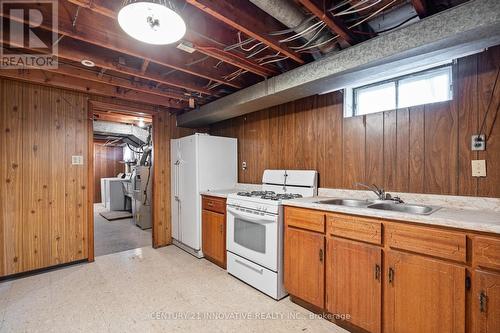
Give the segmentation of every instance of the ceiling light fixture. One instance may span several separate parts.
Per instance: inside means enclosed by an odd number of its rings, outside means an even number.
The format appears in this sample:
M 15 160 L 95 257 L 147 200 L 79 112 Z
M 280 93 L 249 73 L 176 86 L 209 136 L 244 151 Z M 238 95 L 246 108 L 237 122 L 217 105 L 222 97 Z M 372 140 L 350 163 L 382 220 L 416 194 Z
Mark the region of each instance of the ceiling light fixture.
M 137 124 L 137 126 L 143 128 L 145 125 L 144 119 L 142 118 L 140 118 Z
M 184 35 L 186 31 L 186 26 L 184 21 L 180 15 L 175 11 L 173 6 L 169 0 L 152 0 L 146 1 L 130 0 L 126 0 L 124 5 L 118 13 L 118 22 L 122 29 L 130 36 L 138 40 L 149 44 L 162 45 L 173 43 L 181 39 Z
M 95 67 L 95 63 L 92 61 L 87 59 L 83 59 L 82 61 L 81 59 L 81 64 L 87 67 Z

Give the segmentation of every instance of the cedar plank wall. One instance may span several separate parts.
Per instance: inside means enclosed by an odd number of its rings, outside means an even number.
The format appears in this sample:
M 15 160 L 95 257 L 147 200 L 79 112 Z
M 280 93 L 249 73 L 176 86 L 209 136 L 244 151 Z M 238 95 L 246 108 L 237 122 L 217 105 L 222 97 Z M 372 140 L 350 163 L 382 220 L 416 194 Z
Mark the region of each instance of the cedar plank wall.
M 94 203 L 101 203 L 101 178 L 116 177 L 116 174 L 125 172 L 125 164 L 119 162 L 123 160 L 123 147 L 119 146 L 104 146 L 104 141 L 94 141 Z
M 500 62 L 500 45 L 485 52 L 459 59 L 454 66 L 454 97 L 452 101 L 425 105 L 363 116 L 343 119 L 342 94 L 338 92 L 306 98 L 221 122 L 211 126 L 211 134 L 239 138 L 239 182 L 260 184 L 263 170 L 267 168 L 300 169 L 318 169 L 320 187 L 335 188 L 353 188 L 353 182 L 376 183 L 391 191 L 439 194 L 500 197 L 500 120 L 494 121 L 495 115 L 500 98 L 500 82 L 497 87 L 485 128 L 490 135 L 485 152 L 470 152 L 470 137 L 477 132 L 486 110 Z M 487 178 L 473 178 L 471 175 L 471 159 L 487 159 Z M 241 170 L 241 161 L 247 161 L 247 171 Z
M 0 277 L 65 263 L 87 259 L 89 254 L 87 240 L 89 202 L 87 185 L 88 161 L 88 103 L 89 99 L 111 103 L 146 108 L 153 110 L 154 106 L 97 96 L 6 79 L 0 79 L 0 263 Z M 170 134 L 174 137 L 190 134 L 192 130 L 175 128 L 175 117 L 168 114 L 162 114 L 162 123 L 168 130 L 160 129 L 155 135 L 155 141 L 163 145 L 163 160 L 157 160 L 156 167 L 164 171 L 159 181 L 169 182 L 169 150 Z M 155 227 L 156 247 L 168 245 L 170 241 L 170 220 L 169 201 L 170 191 L 168 186 L 155 186 L 155 197 L 164 197 L 162 207 L 160 225 Z M 71 155 L 83 155 L 85 164 L 81 166 L 71 166 Z

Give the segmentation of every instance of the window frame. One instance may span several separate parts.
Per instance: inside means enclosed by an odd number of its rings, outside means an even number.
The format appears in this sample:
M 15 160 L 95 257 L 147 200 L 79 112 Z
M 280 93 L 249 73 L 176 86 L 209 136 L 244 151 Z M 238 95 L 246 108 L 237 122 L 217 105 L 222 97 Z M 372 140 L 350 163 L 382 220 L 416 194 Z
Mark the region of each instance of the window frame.
M 425 74 L 429 74 L 440 71 L 445 68 L 447 68 L 449 72 L 449 92 L 450 100 L 453 100 L 454 94 L 453 95 L 454 90 L 453 63 L 451 62 L 439 66 L 430 68 L 423 70 L 400 76 L 364 85 L 345 89 L 344 94 L 344 103 L 345 107 L 344 114 L 344 118 L 367 115 L 381 112 L 390 111 L 390 110 L 377 111 L 364 114 L 359 114 L 357 108 L 357 96 L 356 91 L 389 83 L 394 83 L 395 95 L 395 101 L 396 109 L 399 109 L 399 82 L 408 78 L 422 76 Z M 405 107 L 405 108 L 418 105 L 429 104 L 427 103 L 423 103 Z

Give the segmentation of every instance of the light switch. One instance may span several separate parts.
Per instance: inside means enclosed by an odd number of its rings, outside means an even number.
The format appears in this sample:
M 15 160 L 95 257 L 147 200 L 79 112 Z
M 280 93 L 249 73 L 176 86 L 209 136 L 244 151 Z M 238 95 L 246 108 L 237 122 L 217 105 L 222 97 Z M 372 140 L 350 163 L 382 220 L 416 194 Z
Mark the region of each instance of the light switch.
M 72 165 L 83 165 L 83 156 L 79 155 L 73 156 L 72 157 Z
M 486 161 L 484 160 L 472 160 L 472 176 L 475 177 L 486 177 Z

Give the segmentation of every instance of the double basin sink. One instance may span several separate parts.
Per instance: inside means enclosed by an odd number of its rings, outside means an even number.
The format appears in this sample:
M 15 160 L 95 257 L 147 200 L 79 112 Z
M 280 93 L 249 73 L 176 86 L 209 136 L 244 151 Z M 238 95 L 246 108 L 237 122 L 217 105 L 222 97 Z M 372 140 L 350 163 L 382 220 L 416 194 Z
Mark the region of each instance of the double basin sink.
M 432 206 L 410 204 L 400 203 L 394 201 L 388 200 L 370 200 L 348 199 L 329 199 L 327 200 L 323 200 L 316 202 L 321 204 L 336 205 L 350 207 L 367 208 L 380 210 L 391 211 L 414 214 L 423 215 L 429 215 L 440 209 L 440 207 Z

